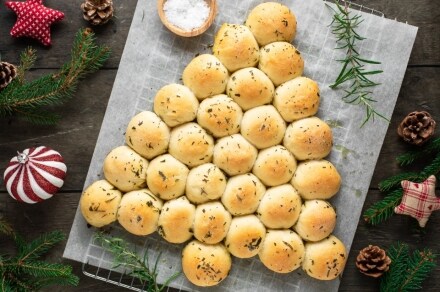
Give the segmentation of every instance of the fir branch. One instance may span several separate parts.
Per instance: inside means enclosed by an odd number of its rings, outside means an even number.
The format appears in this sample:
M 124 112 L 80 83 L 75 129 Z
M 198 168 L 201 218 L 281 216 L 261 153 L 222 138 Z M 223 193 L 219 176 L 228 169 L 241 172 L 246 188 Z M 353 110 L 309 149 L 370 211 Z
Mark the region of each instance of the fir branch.
M 19 250 L 18 254 L 19 262 L 23 262 L 35 260 L 37 259 L 46 253 L 53 247 L 58 243 L 64 240 L 66 236 L 62 232 L 58 231 L 54 231 L 52 232 L 43 234 L 29 243 L 30 244 L 19 244 Z
M 33 67 L 37 57 L 36 52 L 36 50 L 30 47 L 29 47 L 23 51 L 20 56 L 20 65 L 17 69 L 17 81 L 22 85 L 25 81 L 25 72 L 29 70 Z
M 408 267 L 409 255 L 409 246 L 406 244 L 401 244 L 399 241 L 397 244 L 390 247 L 386 252 L 389 257 L 391 261 L 390 267 L 387 273 L 385 273 L 381 281 L 380 286 L 380 291 L 386 292 L 390 292 L 397 291 L 397 286 L 405 280 L 405 273 L 402 273 L 402 271 L 406 271 Z
M 434 152 L 440 152 L 440 138 L 437 138 L 432 140 L 422 148 L 417 150 L 410 151 L 398 156 L 397 157 L 396 159 L 398 163 L 402 166 L 410 165 L 411 164 L 416 160 L 426 156 Z
M 403 173 L 395 175 L 384 180 L 379 183 L 379 190 L 383 192 L 386 192 L 391 190 L 396 187 L 400 186 L 402 180 L 404 180 L 417 181 L 417 182 L 425 180 L 426 178 L 422 175 L 418 173 L 414 172 L 406 172 L 408 173 Z
M 109 48 L 96 45 L 94 35 L 89 28 L 85 30 L 81 30 L 76 34 L 71 54 L 71 60 L 62 66 L 58 73 L 46 75 L 27 83 L 13 82 L 0 92 L 0 116 L 4 116 L 19 115 L 31 122 L 41 124 L 54 124 L 60 117 L 40 108 L 47 106 L 51 106 L 61 104 L 73 94 L 76 89 L 78 82 L 88 74 L 98 70 L 108 58 L 110 53 Z M 30 67 L 35 59 L 28 49 L 28 53 L 22 53 L 22 67 L 19 69 L 23 72 Z
M 399 205 L 403 194 L 403 189 L 399 188 L 388 194 L 385 198 L 378 202 L 374 204 L 364 212 L 363 217 L 366 222 L 373 225 L 376 225 L 385 221 L 391 217 L 394 213 L 394 208 Z
M 348 9 L 348 4 L 344 1 L 346 7 L 342 7 L 336 0 L 336 9 L 326 4 L 333 12 L 333 18 L 331 24 L 332 32 L 337 38 L 336 42 L 339 46 L 335 49 L 341 49 L 346 51 L 346 55 L 344 59 L 338 61 L 342 63 L 341 71 L 335 81 L 329 88 L 335 89 L 347 82 L 352 83 L 344 90 L 345 94 L 341 99 L 347 103 L 359 105 L 365 108 L 365 117 L 361 125 L 362 128 L 370 119 L 374 120 L 375 116 L 381 118 L 389 122 L 389 119 L 375 109 L 372 103 L 377 102 L 371 96 L 372 93 L 371 88 L 380 84 L 371 80 L 370 76 L 379 74 L 383 72 L 382 70 L 367 70 L 366 65 L 376 65 L 381 64 L 380 62 L 369 60 L 361 56 L 357 48 L 357 42 L 366 39 L 357 33 L 357 29 L 363 20 L 360 14 L 353 15 Z
M 121 238 L 111 237 L 107 236 L 100 232 L 95 234 L 95 239 L 101 243 L 102 247 L 114 256 L 114 268 L 122 266 L 131 270 L 129 275 L 134 276 L 140 279 L 146 291 L 151 292 L 158 292 L 162 291 L 174 280 L 180 275 L 180 272 L 174 274 L 170 277 L 161 286 L 157 282 L 158 270 L 157 270 L 161 253 L 157 256 L 154 266 L 151 268 L 149 263 L 148 250 L 145 251 L 143 257 L 141 257 L 135 252 L 130 249 L 128 244 Z

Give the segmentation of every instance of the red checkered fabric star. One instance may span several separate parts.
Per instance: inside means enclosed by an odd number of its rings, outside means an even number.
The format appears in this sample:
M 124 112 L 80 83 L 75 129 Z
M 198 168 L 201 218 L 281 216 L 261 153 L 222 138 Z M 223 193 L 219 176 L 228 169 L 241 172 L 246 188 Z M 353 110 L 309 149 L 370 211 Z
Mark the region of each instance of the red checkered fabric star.
M 62 20 L 64 16 L 63 12 L 48 8 L 43 5 L 43 0 L 28 0 L 24 2 L 6 2 L 6 6 L 12 10 L 17 14 L 17 21 L 10 32 L 11 36 L 18 37 L 30 37 L 36 39 L 46 46 L 49 46 L 51 43 L 50 26 L 55 22 Z
M 405 180 L 401 182 L 404 191 L 402 200 L 399 206 L 394 209 L 395 213 L 400 214 L 408 215 L 418 220 L 420 227 L 424 227 L 426 224 L 432 212 L 440 209 L 440 198 L 437 198 L 435 194 L 436 177 L 433 175 L 421 183 L 415 183 Z

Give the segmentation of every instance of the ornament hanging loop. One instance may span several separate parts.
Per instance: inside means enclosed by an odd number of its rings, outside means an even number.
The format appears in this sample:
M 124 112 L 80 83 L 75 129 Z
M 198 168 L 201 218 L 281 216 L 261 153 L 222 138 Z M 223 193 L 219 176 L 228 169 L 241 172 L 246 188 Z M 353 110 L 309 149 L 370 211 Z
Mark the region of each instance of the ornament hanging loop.
M 21 153 L 17 151 L 17 159 L 19 163 L 23 164 L 27 162 L 29 160 L 28 155 L 24 154 L 26 153 Z

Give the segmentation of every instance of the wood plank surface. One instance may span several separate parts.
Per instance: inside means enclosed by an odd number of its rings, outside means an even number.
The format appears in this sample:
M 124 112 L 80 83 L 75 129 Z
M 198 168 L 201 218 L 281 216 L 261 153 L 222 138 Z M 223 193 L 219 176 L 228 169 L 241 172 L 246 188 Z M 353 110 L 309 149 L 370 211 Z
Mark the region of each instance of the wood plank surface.
M 0 119 L 0 174 L 2 174 L 8 161 L 17 151 L 29 147 L 43 144 L 54 148 L 62 153 L 69 168 L 65 185 L 60 193 L 53 198 L 37 205 L 20 204 L 10 199 L 2 183 L 0 187 L 0 214 L 12 221 L 18 232 L 32 238 L 46 231 L 58 229 L 68 234 L 72 223 L 109 97 L 136 4 L 136 0 L 115 1 L 116 17 L 106 25 L 95 29 L 99 43 L 109 45 L 112 50 L 112 56 L 105 65 L 105 69 L 81 82 L 77 92 L 69 102 L 52 109 L 63 117 L 59 124 L 52 127 L 31 125 L 16 118 Z M 394 113 L 379 158 L 364 207 L 364 210 L 380 199 L 382 195 L 377 190 L 378 181 L 402 171 L 394 159 L 397 153 L 402 153 L 413 148 L 401 141 L 396 134 L 396 127 L 406 114 L 414 110 L 428 110 L 440 124 L 440 85 L 439 81 L 440 75 L 440 1 L 426 0 L 415 1 L 409 0 L 360 0 L 355 2 L 384 12 L 386 17 L 405 22 L 420 27 Z M 385 248 L 399 240 L 408 243 L 415 248 L 431 248 L 439 253 L 440 212 L 436 212 L 425 229 L 418 228 L 415 220 L 406 216 L 395 216 L 381 226 L 373 227 L 360 220 L 347 265 L 342 280 L 340 291 L 378 291 L 378 280 L 368 278 L 359 273 L 354 265 L 355 258 L 359 250 L 371 243 Z M 53 26 L 52 33 L 52 48 L 44 48 L 36 42 L 28 39 L 17 39 L 9 37 L 9 31 L 15 20 L 15 14 L 1 6 L 0 11 L 0 51 L 2 60 L 17 63 L 19 51 L 30 45 L 38 49 L 37 68 L 29 73 L 31 78 L 55 71 L 69 58 L 71 45 L 75 33 L 79 28 L 88 26 L 87 22 L 83 20 L 80 9 L 81 0 L 69 1 L 46 0 L 45 5 L 62 11 L 67 15 L 63 21 Z M 122 291 L 120 288 L 84 276 L 81 272 L 81 264 L 61 259 L 64 248 L 64 243 L 53 250 L 47 257 L 52 260 L 72 264 L 76 274 L 82 278 L 79 287 L 54 287 L 50 291 Z M 422 291 L 440 291 L 440 266 L 424 283 Z M 0 251 L 12 252 L 12 245 L 6 238 L 0 238 Z M 424 166 L 422 162 L 410 169 L 419 169 Z M 155 1 L 151 1 L 151 5 L 155 5 Z

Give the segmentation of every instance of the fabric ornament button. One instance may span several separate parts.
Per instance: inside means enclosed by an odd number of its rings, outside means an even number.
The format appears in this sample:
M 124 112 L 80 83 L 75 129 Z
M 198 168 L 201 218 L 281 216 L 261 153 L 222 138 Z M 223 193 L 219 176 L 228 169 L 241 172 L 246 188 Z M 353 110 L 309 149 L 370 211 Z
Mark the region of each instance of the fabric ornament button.
M 4 183 L 9 194 L 17 201 L 33 204 L 51 198 L 63 185 L 67 169 L 62 156 L 56 151 L 50 148 L 43 146 L 26 149 L 21 153 L 11 159 L 4 173 Z

